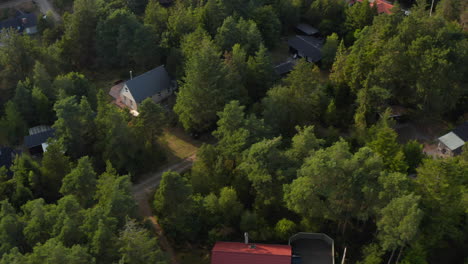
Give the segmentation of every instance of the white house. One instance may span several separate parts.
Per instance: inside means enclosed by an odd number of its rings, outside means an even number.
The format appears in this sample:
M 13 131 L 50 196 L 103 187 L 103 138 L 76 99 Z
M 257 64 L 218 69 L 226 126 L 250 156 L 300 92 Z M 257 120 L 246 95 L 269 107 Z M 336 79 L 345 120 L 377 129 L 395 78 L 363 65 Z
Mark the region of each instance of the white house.
M 160 66 L 156 68 L 132 79 L 125 82 L 120 91 L 120 102 L 132 110 L 137 111 L 140 103 L 147 98 L 152 98 L 154 102 L 158 103 L 171 95 L 176 88 L 176 82 L 172 81 L 164 66 Z
M 459 126 L 452 131 L 443 136 L 438 139 L 439 143 L 438 144 L 438 150 L 443 154 L 452 156 L 460 154 L 462 152 L 462 148 L 468 140 L 468 122 L 466 122 Z

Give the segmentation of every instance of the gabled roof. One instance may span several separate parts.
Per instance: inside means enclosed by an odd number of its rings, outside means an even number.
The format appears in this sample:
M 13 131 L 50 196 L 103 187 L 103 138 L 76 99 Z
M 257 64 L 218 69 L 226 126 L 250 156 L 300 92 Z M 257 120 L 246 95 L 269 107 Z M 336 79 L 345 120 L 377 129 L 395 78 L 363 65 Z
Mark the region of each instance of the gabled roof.
M 454 135 L 455 134 L 461 139 L 466 142 L 468 141 L 468 121 L 467 121 L 453 130 Z
M 468 122 L 466 122 L 456 128 L 452 131 L 437 139 L 441 142 L 451 150 L 453 151 L 464 146 L 465 143 L 468 142 Z
M 290 61 L 288 61 L 280 64 L 274 67 L 274 69 L 275 73 L 279 75 L 283 75 L 292 71 L 294 67 L 294 62 Z
M 31 148 L 42 145 L 42 144 L 47 142 L 48 139 L 54 137 L 55 133 L 55 129 L 50 129 L 45 131 L 44 131 L 24 137 L 24 144 L 27 148 Z
M 235 242 L 217 242 L 212 250 L 211 264 L 290 264 L 291 262 L 292 251 L 290 245 L 280 245 L 258 244 L 247 244 Z
M 156 68 L 125 82 L 136 103 L 141 103 L 145 99 L 154 95 L 166 89 L 170 88 L 171 80 L 168 73 L 163 65 Z
M 313 35 L 319 32 L 319 30 L 315 28 L 308 24 L 302 23 L 301 23 L 297 25 L 296 28 L 301 31 L 305 34 L 311 36 L 309 35 Z
M 288 41 L 288 45 L 302 53 L 309 58 L 314 62 L 319 61 L 322 57 L 321 49 L 322 45 L 322 41 L 319 39 L 311 36 L 307 36 L 297 35 L 296 36 L 289 39 Z

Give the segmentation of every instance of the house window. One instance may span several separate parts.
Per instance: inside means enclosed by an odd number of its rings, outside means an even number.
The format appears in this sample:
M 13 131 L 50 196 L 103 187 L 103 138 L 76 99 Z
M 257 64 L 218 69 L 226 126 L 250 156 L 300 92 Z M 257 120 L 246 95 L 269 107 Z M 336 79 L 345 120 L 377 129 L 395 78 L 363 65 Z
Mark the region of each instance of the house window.
M 128 88 L 126 86 L 125 88 L 125 92 L 129 92 Z

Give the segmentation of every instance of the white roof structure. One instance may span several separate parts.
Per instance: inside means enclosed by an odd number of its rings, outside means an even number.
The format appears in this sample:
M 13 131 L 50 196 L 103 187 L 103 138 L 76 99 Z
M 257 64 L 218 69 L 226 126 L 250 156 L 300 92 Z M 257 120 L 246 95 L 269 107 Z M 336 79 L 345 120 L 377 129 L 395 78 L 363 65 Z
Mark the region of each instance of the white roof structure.
M 438 140 L 441 142 L 451 150 L 455 150 L 463 146 L 465 143 L 463 140 L 454 133 L 452 132 L 449 133 L 439 138 Z

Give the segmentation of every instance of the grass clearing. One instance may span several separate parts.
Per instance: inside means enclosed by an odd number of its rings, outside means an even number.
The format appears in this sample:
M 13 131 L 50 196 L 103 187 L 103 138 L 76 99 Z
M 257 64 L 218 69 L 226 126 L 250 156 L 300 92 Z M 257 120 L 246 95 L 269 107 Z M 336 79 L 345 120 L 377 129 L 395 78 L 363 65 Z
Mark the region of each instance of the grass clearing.
M 166 128 L 163 134 L 159 140 L 161 145 L 166 152 L 167 158 L 167 164 L 170 165 L 178 162 L 196 153 L 201 146 L 203 142 L 200 140 L 196 140 L 191 137 L 184 132 L 182 128 L 178 127 L 174 127 L 172 128 Z

